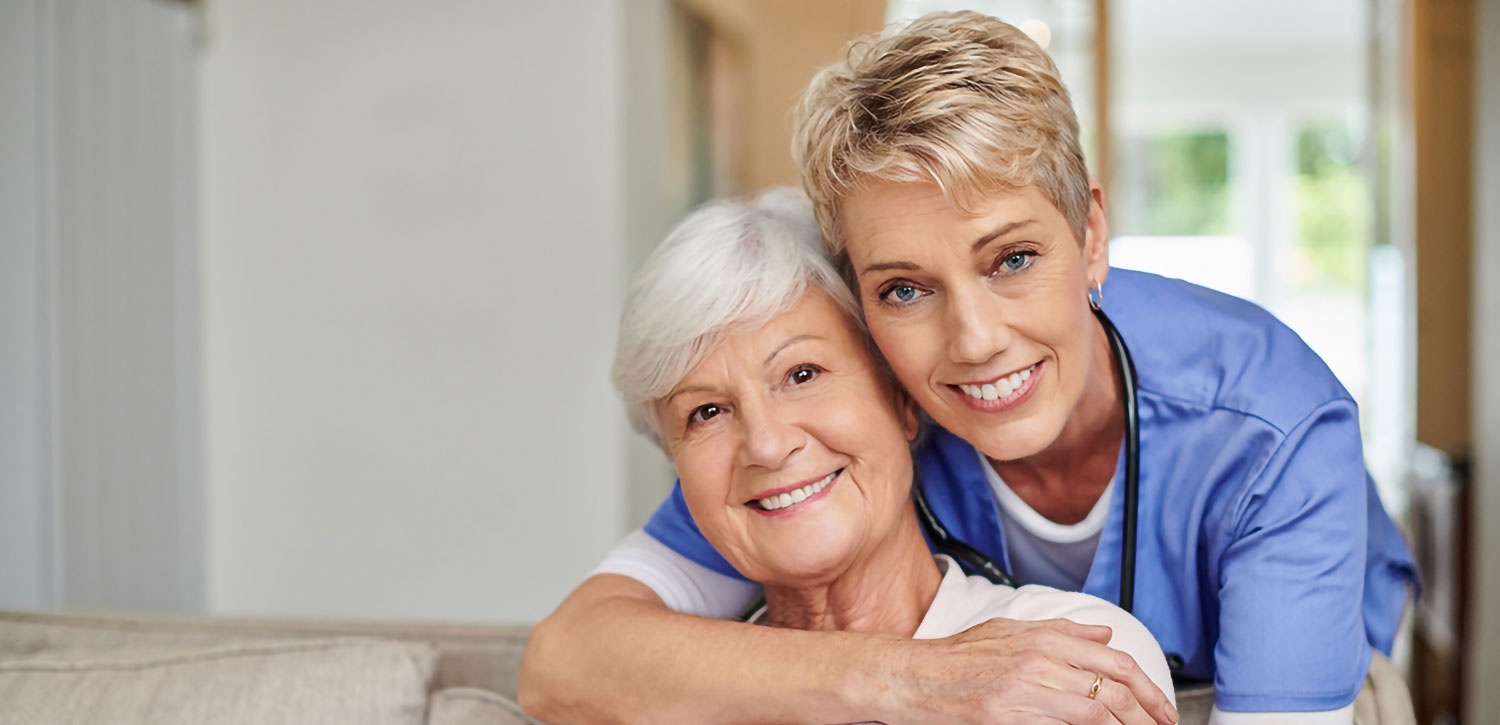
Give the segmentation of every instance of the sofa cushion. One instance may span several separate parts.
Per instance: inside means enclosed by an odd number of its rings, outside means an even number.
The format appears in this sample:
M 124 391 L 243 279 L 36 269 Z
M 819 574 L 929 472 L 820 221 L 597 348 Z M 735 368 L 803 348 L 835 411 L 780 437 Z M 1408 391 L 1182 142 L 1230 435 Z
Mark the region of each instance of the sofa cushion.
M 177 648 L 248 642 L 341 637 L 363 637 L 429 643 L 439 652 L 432 688 L 473 687 L 491 690 L 514 698 L 517 674 L 530 627 L 518 626 L 446 623 L 333 621 L 301 619 L 253 619 L 131 612 L 30 612 L 0 611 L 0 660 L 12 654 L 49 650 L 99 650 L 125 647 L 160 646 Z
M 526 716 L 514 700 L 491 691 L 466 687 L 457 687 L 438 691 L 432 698 L 427 725 L 536 725 L 537 721 Z
M 26 654 L 10 653 L 0 660 L 0 723 L 111 723 L 130 724 L 305 723 L 352 722 L 399 725 L 422 725 L 426 714 L 427 692 L 434 668 L 435 652 L 428 645 L 357 638 L 341 638 L 212 645 L 172 649 L 159 642 L 104 650 L 44 649 Z

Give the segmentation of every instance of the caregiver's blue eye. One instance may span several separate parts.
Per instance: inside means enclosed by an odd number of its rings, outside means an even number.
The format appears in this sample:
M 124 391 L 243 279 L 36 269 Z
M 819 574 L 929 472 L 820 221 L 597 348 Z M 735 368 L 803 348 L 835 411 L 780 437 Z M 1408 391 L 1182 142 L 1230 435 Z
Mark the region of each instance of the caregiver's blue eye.
M 1005 256 L 1001 261 L 1001 265 L 1008 271 L 1018 271 L 1029 265 L 1034 253 L 1026 252 L 1014 252 Z
M 888 305 L 896 307 L 903 307 L 913 304 L 932 293 L 910 282 L 901 280 L 893 280 L 880 291 L 879 299 Z

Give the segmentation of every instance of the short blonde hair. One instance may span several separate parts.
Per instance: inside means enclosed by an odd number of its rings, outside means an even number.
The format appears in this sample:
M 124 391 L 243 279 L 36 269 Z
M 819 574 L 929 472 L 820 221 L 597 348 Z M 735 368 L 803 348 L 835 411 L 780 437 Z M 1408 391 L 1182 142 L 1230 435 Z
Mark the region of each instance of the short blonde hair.
M 818 72 L 795 110 L 793 151 L 822 229 L 825 249 L 843 267 L 848 263 L 839 217 L 843 200 L 867 180 L 936 183 L 954 208 L 969 214 L 985 194 L 1035 184 L 1062 213 L 1081 244 L 1090 203 L 1089 178 L 1079 139 L 1078 123 L 1068 94 L 1050 57 L 1022 31 L 994 18 L 970 11 L 930 13 L 905 26 L 855 40 L 846 49 L 846 58 Z

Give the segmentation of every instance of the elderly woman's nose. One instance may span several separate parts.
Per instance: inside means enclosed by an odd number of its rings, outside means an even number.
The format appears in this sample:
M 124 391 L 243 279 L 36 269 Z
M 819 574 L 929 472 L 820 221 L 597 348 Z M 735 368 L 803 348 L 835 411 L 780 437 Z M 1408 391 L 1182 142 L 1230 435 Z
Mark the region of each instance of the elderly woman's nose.
M 747 406 L 748 410 L 743 410 L 740 419 L 743 430 L 743 451 L 747 464 L 774 469 L 784 464 L 788 457 L 805 446 L 808 434 L 793 421 L 789 420 L 773 405 Z
M 946 316 L 950 356 L 955 362 L 972 363 L 983 363 L 1006 348 L 1010 344 L 1011 330 L 1001 314 L 985 305 L 984 301 L 969 295 L 956 295 L 950 298 Z

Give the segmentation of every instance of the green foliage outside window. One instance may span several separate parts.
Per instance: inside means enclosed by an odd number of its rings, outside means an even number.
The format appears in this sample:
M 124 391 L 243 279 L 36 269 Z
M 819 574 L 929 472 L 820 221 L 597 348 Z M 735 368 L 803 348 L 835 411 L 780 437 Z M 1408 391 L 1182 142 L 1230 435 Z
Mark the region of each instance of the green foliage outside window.
M 1116 191 L 1121 204 L 1111 206 L 1118 212 L 1112 233 L 1118 235 L 1220 235 L 1228 233 L 1229 151 L 1228 136 L 1222 132 L 1191 132 L 1187 133 L 1166 133 L 1126 139 L 1122 169 L 1128 170 L 1124 185 Z
M 1303 256 L 1304 285 L 1310 287 L 1335 288 L 1362 293 L 1364 288 L 1372 215 L 1372 200 L 1368 183 L 1358 165 L 1355 143 L 1346 124 L 1339 122 L 1314 122 L 1301 127 L 1297 137 L 1298 174 L 1295 180 L 1298 246 Z

